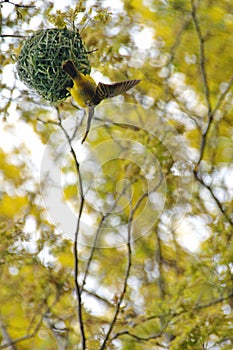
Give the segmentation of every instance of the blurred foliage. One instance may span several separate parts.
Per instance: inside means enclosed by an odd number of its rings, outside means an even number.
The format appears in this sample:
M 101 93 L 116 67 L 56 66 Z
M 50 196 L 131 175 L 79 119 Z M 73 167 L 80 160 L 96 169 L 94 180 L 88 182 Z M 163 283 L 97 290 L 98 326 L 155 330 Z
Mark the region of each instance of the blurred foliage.
M 92 224 L 81 227 L 78 250 L 82 316 L 87 349 L 229 349 L 233 348 L 232 325 L 233 296 L 232 291 L 233 250 L 232 240 L 233 222 L 232 164 L 233 156 L 232 50 L 233 4 L 228 0 L 181 1 L 125 0 L 110 8 L 105 1 L 96 1 L 90 6 L 89 1 L 74 1 L 55 12 L 53 2 L 31 1 L 14 6 L 12 2 L 2 1 L 0 11 L 1 48 L 0 53 L 1 94 L 0 105 L 1 120 L 0 169 L 1 188 L 0 195 L 0 268 L 1 282 L 0 349 L 81 349 L 80 324 L 77 315 L 78 303 L 75 292 L 73 242 L 65 237 L 48 217 L 46 206 L 43 201 L 44 188 L 49 189 L 52 183 L 40 177 L 38 168 L 45 146 L 49 143 L 54 164 L 59 164 L 62 170 L 64 197 L 76 214 L 80 209 L 80 186 L 74 157 L 67 154 L 64 162 L 64 131 L 60 124 L 68 127 L 70 140 L 76 141 L 85 121 L 83 112 L 69 99 L 53 107 L 18 81 L 15 66 L 24 36 L 31 35 L 36 30 L 57 27 L 71 29 L 78 28 L 87 49 L 94 75 L 116 81 L 128 78 L 141 78 L 142 82 L 131 93 L 96 108 L 96 118 L 86 144 L 81 148 L 80 143 L 74 142 L 85 198 L 83 213 Z M 40 144 L 41 152 L 35 153 L 35 147 Z M 112 328 L 108 339 L 106 335 L 111 324 Z

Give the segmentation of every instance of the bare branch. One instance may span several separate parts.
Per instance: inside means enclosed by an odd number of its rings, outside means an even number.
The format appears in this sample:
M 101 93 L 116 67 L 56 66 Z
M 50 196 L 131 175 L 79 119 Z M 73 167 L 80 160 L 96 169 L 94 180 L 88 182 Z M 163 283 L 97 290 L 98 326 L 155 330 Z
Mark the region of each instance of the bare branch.
M 29 339 L 33 338 L 38 332 L 43 322 L 44 317 L 51 311 L 52 307 L 56 304 L 59 299 L 59 297 L 58 295 L 51 305 L 47 307 L 45 311 L 41 316 L 39 320 L 32 331 L 25 335 L 21 337 L 13 339 L 4 344 L 0 345 L 0 349 L 5 349 L 9 347 L 12 347 L 13 345 Z
M 121 305 L 123 300 L 126 293 L 128 281 L 130 275 L 130 271 L 132 263 L 132 259 L 131 240 L 131 228 L 134 215 L 135 211 L 136 211 L 135 207 L 131 211 L 128 223 L 128 234 L 126 246 L 127 250 L 127 264 L 125 274 L 122 291 L 118 299 L 116 306 L 114 315 L 104 339 L 102 346 L 101 345 L 100 350 L 104 350 L 105 349 L 110 336 L 117 320 L 118 314 L 119 314 Z
M 208 190 L 215 202 L 218 208 L 230 225 L 233 227 L 233 221 L 228 215 L 222 204 L 217 197 L 214 192 L 210 185 L 206 184 L 202 177 L 200 173 L 199 173 L 195 170 L 194 169 L 194 174 L 197 180 Z
M 139 322 L 135 322 L 134 324 L 131 324 L 131 328 L 133 328 L 141 325 L 142 322 L 145 323 L 150 321 L 154 319 L 169 318 L 165 324 L 162 328 L 162 330 L 158 333 L 157 334 L 146 337 L 142 337 L 135 334 L 126 330 L 121 332 L 117 332 L 111 340 L 113 340 L 120 337 L 124 335 L 127 335 L 139 341 L 147 341 L 161 337 L 164 331 L 169 325 L 170 321 L 174 321 L 174 317 L 180 316 L 181 315 L 187 312 L 190 312 L 190 309 L 196 310 L 200 310 L 205 309 L 224 302 L 230 299 L 232 299 L 233 295 L 233 292 L 228 295 L 228 296 L 219 298 L 203 304 L 198 304 L 192 308 L 190 307 L 188 311 L 184 309 L 178 312 L 170 310 L 168 313 L 154 315 L 147 318 L 142 318 L 144 319 Z
M 195 311 L 196 310 L 206 309 L 215 305 L 220 304 L 228 300 L 233 298 L 233 292 L 231 292 L 231 293 L 224 297 L 220 297 L 209 302 L 201 304 L 197 304 L 192 307 L 191 304 L 188 311 L 186 308 L 179 311 L 171 310 L 168 312 L 163 314 L 159 314 L 153 315 L 149 317 L 143 319 L 143 321 L 144 323 L 149 321 L 163 317 L 176 317 L 186 313 L 186 312 L 190 312 L 191 309 Z M 136 324 L 135 322 L 134 327 L 138 325 L 138 323 Z
M 205 309 L 215 305 L 223 302 L 233 298 L 233 290 L 230 294 L 224 297 L 221 297 L 214 300 L 211 300 L 210 302 L 202 304 L 199 304 L 194 307 L 194 311 L 195 310 Z
M 121 294 L 119 298 L 116 306 L 115 313 L 111 322 L 103 343 L 100 349 L 100 350 L 104 350 L 107 343 L 114 327 L 116 323 L 122 302 L 126 293 L 128 280 L 130 275 L 130 271 L 132 263 L 132 259 L 131 236 L 132 224 L 134 216 L 139 207 L 145 198 L 149 196 L 150 193 L 156 191 L 154 190 L 158 189 L 163 179 L 162 173 L 161 175 L 158 182 L 158 183 L 150 192 L 146 192 L 140 197 L 135 205 L 131 210 L 128 222 L 128 237 L 126 246 L 127 248 L 127 264 L 124 281 L 123 288 Z
M 26 5 L 16 4 L 8 0 L 4 0 L 0 2 L 0 7 L 3 3 L 7 3 L 12 5 L 16 7 L 17 8 L 36 8 L 36 6 L 34 5 Z
M 111 308 L 115 307 L 114 306 L 114 305 L 111 301 L 106 298 L 103 297 L 99 295 L 94 291 L 89 290 L 83 287 L 82 292 L 84 292 L 100 301 L 106 305 L 107 306 Z
M 141 327 L 142 323 L 144 324 L 151 321 L 155 319 L 167 319 L 166 323 L 164 323 L 164 324 L 161 331 L 156 336 L 161 336 L 164 331 L 169 325 L 170 321 L 174 322 L 174 318 L 186 313 L 190 313 L 190 310 L 199 310 L 206 309 L 215 305 L 220 304 L 228 300 L 233 298 L 233 292 L 228 295 L 227 296 L 218 298 L 207 303 L 201 304 L 197 304 L 193 307 L 190 305 L 189 309 L 185 308 L 179 311 L 173 310 L 171 310 L 165 313 L 159 313 L 148 317 L 144 317 L 136 320 L 135 322 L 131 322 L 130 327 L 131 328 Z M 113 340 L 121 336 L 122 335 L 130 333 L 127 331 L 121 331 L 123 332 L 118 332 L 113 336 L 111 340 Z M 152 339 L 156 335 L 152 335 L 152 336 L 146 337 L 147 341 L 151 337 Z M 132 336 L 132 333 L 129 334 Z
M 79 189 L 80 193 L 80 204 L 77 221 L 75 233 L 74 244 L 73 248 L 74 260 L 74 281 L 76 290 L 76 294 L 78 303 L 78 316 L 80 331 L 81 338 L 82 350 L 86 350 L 86 338 L 85 334 L 83 318 L 82 313 L 82 307 L 81 288 L 78 282 L 79 265 L 78 244 L 78 237 L 79 235 L 81 218 L 84 206 L 84 200 L 85 202 L 83 191 L 83 187 L 82 180 L 80 172 L 80 166 L 76 154 L 72 145 L 72 140 L 69 136 L 65 128 L 63 127 L 59 109 L 57 108 L 57 110 L 59 125 L 65 136 L 69 145 L 71 154 L 75 163 L 78 180 Z
M 86 283 L 87 276 L 89 272 L 89 270 L 94 254 L 96 247 L 97 242 L 102 225 L 106 217 L 105 215 L 102 215 L 102 217 L 100 221 L 99 225 L 96 231 L 94 240 L 92 246 L 91 250 L 86 266 L 83 279 L 82 284 L 80 288 L 80 289 L 81 294 L 83 290 Z
M 220 108 L 224 101 L 226 96 L 231 89 L 233 85 L 233 75 L 232 75 L 228 83 L 227 84 L 227 88 L 225 90 L 220 96 L 217 102 L 215 107 L 212 112 L 213 116 L 215 115 L 216 111 Z
M 162 248 L 161 241 L 158 232 L 155 232 L 157 244 L 156 255 L 156 259 L 158 264 L 159 274 L 158 281 L 158 285 L 160 293 L 160 297 L 163 298 L 164 298 L 165 294 L 165 290 L 164 281 L 162 270 L 163 265 Z
M 199 42 L 200 50 L 200 64 L 202 77 L 204 85 L 205 94 L 208 110 L 208 120 L 207 125 L 205 130 L 202 134 L 199 158 L 195 169 L 194 170 L 194 174 L 196 178 L 204 187 L 208 189 L 211 195 L 218 207 L 221 212 L 230 224 L 233 226 L 233 222 L 227 214 L 221 203 L 216 196 L 213 191 L 211 187 L 206 184 L 205 183 L 201 175 L 198 170 L 199 170 L 199 166 L 203 158 L 206 148 L 206 144 L 209 132 L 216 112 L 222 104 L 227 94 L 231 88 L 233 84 L 233 75 L 228 84 L 227 88 L 221 95 L 218 100 L 214 109 L 212 111 L 210 99 L 210 94 L 206 71 L 206 61 L 205 52 L 204 39 L 199 22 L 197 16 L 197 9 L 196 0 L 191 0 L 192 15 L 193 21 L 195 27 Z
M 0 326 L 3 339 L 3 341 L 11 345 L 9 345 L 10 350 L 17 350 L 17 348 L 13 345 L 15 344 L 11 344 L 11 340 L 12 341 L 10 336 L 2 320 L 0 318 Z
M 221 94 L 214 108 L 209 115 L 209 120 L 205 131 L 202 135 L 202 139 L 201 144 L 199 159 L 197 163 L 197 165 L 199 165 L 203 158 L 204 152 L 206 147 L 206 143 L 210 129 L 211 126 L 215 115 L 218 109 L 220 108 L 224 101 L 227 94 L 231 89 L 233 85 L 233 76 L 232 76 L 229 81 L 227 85 L 227 89 Z
M 213 120 L 213 115 L 211 107 L 210 96 L 210 92 L 209 87 L 206 70 L 206 63 L 205 46 L 204 44 L 205 42 L 201 29 L 197 16 L 197 9 L 196 0 L 191 0 L 191 4 L 192 12 L 191 12 L 193 20 L 199 42 L 200 60 L 200 66 L 202 78 L 204 86 L 204 90 L 206 102 L 208 110 L 208 118 L 206 130 L 203 132 L 201 140 L 200 153 L 199 159 L 197 163 L 199 165 L 203 157 L 205 149 L 207 138 L 208 133 Z
M 110 118 L 105 118 L 104 121 L 111 125 L 114 125 L 121 128 L 126 129 L 130 129 L 136 132 L 136 131 L 140 131 L 141 130 L 138 126 L 125 123 L 115 122 L 109 119 Z M 102 118 L 95 117 L 96 118 L 94 119 L 102 122 L 103 121 Z M 106 125 L 105 125 L 106 127 L 108 126 Z
M 6 37 L 21 38 L 25 38 L 25 36 L 21 35 L 12 35 L 8 34 L 10 35 L 5 34 L 1 34 L 0 37 L 2 38 Z
M 202 78 L 204 86 L 205 96 L 208 109 L 208 115 L 212 114 L 211 113 L 211 109 L 210 94 L 209 87 L 206 70 L 206 62 L 205 47 L 204 42 L 205 42 L 201 29 L 197 16 L 197 9 L 196 0 L 191 0 L 191 6 L 192 10 L 191 15 L 192 13 L 193 22 L 195 27 L 199 42 L 200 58 L 200 66 Z
M 233 84 L 233 75 L 229 81 L 227 89 L 222 93 L 218 100 L 214 109 L 211 108 L 210 93 L 209 87 L 206 70 L 206 64 L 205 45 L 205 41 L 201 29 L 197 16 L 197 9 L 196 0 L 191 0 L 192 15 L 193 21 L 195 27 L 199 42 L 200 60 L 200 65 L 202 78 L 204 86 L 205 95 L 208 111 L 208 120 L 206 128 L 202 135 L 199 160 L 197 161 L 198 166 L 203 158 L 208 134 L 213 121 L 214 116 L 216 112 L 222 104 L 227 94 L 231 88 Z
M 146 342 L 153 339 L 157 339 L 157 338 L 161 337 L 163 331 L 160 332 L 154 335 L 153 335 L 146 337 L 142 337 L 132 333 L 126 330 L 126 331 L 119 332 L 111 339 L 113 340 L 120 337 L 124 335 L 127 335 L 141 342 L 142 341 Z
M 122 192 L 120 193 L 118 197 L 115 201 L 113 205 L 110 209 L 108 213 L 102 215 L 99 225 L 96 231 L 94 240 L 93 242 L 91 251 L 87 262 L 84 274 L 84 276 L 81 288 L 81 293 L 84 288 L 89 270 L 91 262 L 93 258 L 96 247 L 97 242 L 99 235 L 101 229 L 103 224 L 107 218 L 116 207 L 118 203 L 122 196 L 130 185 L 129 183 L 128 185 L 124 187 Z

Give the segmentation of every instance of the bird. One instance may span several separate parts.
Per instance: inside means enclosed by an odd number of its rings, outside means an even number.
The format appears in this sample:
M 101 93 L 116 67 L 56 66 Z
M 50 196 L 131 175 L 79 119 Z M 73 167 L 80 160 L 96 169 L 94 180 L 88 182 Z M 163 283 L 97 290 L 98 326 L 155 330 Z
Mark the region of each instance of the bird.
M 142 80 L 138 79 L 121 81 L 116 83 L 111 84 L 107 84 L 99 82 L 97 85 L 93 78 L 89 75 L 85 75 L 79 71 L 72 60 L 66 60 L 62 66 L 63 71 L 68 74 L 71 78 L 73 82 L 73 87 L 67 87 L 71 95 L 81 108 L 87 108 L 87 124 L 85 133 L 81 143 L 84 143 L 88 135 L 90 128 L 92 120 L 94 117 L 94 109 L 102 100 L 116 96 L 124 93 L 136 85 Z

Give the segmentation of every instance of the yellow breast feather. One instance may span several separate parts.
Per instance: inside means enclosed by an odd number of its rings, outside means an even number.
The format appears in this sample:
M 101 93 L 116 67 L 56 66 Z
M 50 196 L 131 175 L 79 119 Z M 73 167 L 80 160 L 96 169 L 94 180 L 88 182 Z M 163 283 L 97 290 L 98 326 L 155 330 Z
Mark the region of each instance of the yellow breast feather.
M 116 96 L 122 94 L 140 82 L 140 80 L 129 80 L 116 83 L 112 84 L 108 84 L 100 83 L 97 85 L 91 76 L 85 75 L 78 71 L 74 64 L 71 60 L 67 60 L 63 65 L 63 70 L 72 78 L 73 82 L 73 87 L 68 88 L 72 96 L 79 106 L 83 108 L 88 107 L 88 115 L 87 126 L 86 131 L 82 143 L 84 142 L 88 134 L 90 128 L 91 122 L 94 116 L 94 107 L 100 103 L 104 99 Z

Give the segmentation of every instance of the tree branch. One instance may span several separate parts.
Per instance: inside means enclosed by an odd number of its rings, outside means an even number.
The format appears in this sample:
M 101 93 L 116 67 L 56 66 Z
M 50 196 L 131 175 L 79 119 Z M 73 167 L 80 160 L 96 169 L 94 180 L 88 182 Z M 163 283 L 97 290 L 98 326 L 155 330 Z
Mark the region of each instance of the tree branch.
M 1 39 L 2 38 L 6 37 L 21 38 L 25 38 L 25 36 L 21 35 L 12 35 L 8 34 L 10 35 L 4 34 L 0 34 Z
M 81 218 L 84 206 L 84 201 L 85 201 L 84 197 L 82 180 L 80 172 L 80 166 L 76 154 L 72 145 L 72 140 L 69 136 L 65 128 L 63 127 L 59 109 L 57 108 L 57 110 L 59 125 L 65 136 L 69 145 L 71 154 L 75 163 L 78 180 L 79 189 L 80 193 L 80 204 L 77 221 L 73 248 L 74 260 L 74 280 L 78 305 L 78 316 L 80 332 L 81 338 L 82 350 L 86 350 L 86 338 L 85 334 L 83 318 L 82 313 L 82 307 L 81 288 L 78 282 L 79 265 L 78 244 L 78 239 L 80 228 Z
M 159 236 L 158 232 L 155 232 L 157 244 L 157 248 L 155 254 L 156 254 L 156 258 L 158 265 L 159 274 L 158 281 L 158 286 L 160 293 L 160 298 L 162 298 L 162 300 L 165 296 L 165 290 L 163 274 L 162 269 L 163 264 L 162 249 L 161 241 Z
M 114 306 L 114 305 L 111 301 L 106 298 L 103 298 L 105 297 L 99 295 L 94 291 L 89 290 L 83 287 L 82 292 L 84 292 L 89 295 L 95 298 L 99 301 L 103 303 L 108 307 L 113 308 Z
M 208 109 L 208 120 L 207 125 L 205 130 L 202 134 L 199 158 L 197 162 L 196 166 L 194 170 L 194 174 L 196 178 L 204 187 L 208 189 L 211 195 L 219 209 L 229 223 L 233 226 L 233 222 L 227 214 L 221 203 L 216 196 L 210 186 L 206 185 L 201 175 L 198 170 L 200 164 L 203 159 L 204 153 L 206 149 L 206 144 L 209 132 L 210 132 L 211 126 L 213 122 L 215 114 L 222 104 L 227 94 L 231 88 L 233 84 L 233 75 L 229 82 L 226 90 L 222 93 L 217 102 L 214 109 L 211 108 L 210 95 L 209 85 L 208 83 L 206 71 L 206 63 L 205 52 L 204 39 L 199 22 L 197 16 L 197 9 L 196 0 L 191 0 L 192 15 L 193 21 L 195 27 L 199 42 L 200 52 L 200 63 L 202 78 L 204 86 L 206 101 Z
M 204 92 L 207 106 L 208 110 L 208 119 L 206 129 L 202 134 L 201 142 L 199 159 L 197 163 L 198 166 L 203 158 L 203 157 L 206 144 L 207 138 L 208 133 L 213 120 L 213 115 L 211 107 L 210 96 L 210 92 L 209 87 L 206 70 L 206 64 L 205 47 L 204 42 L 205 42 L 197 16 L 197 9 L 196 0 L 191 0 L 191 7 L 192 11 L 191 12 L 193 21 L 199 42 L 200 62 L 200 64 L 201 74 L 204 86 Z
M 51 305 L 47 307 L 45 311 L 41 316 L 39 320 L 32 331 L 25 335 L 21 337 L 13 339 L 4 344 L 0 345 L 0 349 L 5 349 L 11 346 L 12 347 L 13 345 L 29 339 L 33 338 L 38 332 L 43 322 L 43 320 L 46 314 L 50 312 L 52 307 L 56 304 L 59 298 L 58 295 Z
M 102 215 L 99 225 L 96 231 L 94 240 L 90 254 L 87 262 L 84 274 L 84 276 L 81 288 L 81 293 L 84 288 L 89 270 L 91 262 L 93 258 L 96 247 L 97 242 L 101 228 L 104 222 L 110 214 L 116 207 L 116 206 L 120 199 L 127 189 L 131 184 L 128 184 L 130 185 L 124 187 L 122 191 L 122 193 L 120 193 L 118 197 L 115 201 L 113 205 L 110 209 L 108 213 Z
M 4 0 L 0 2 L 0 7 L 3 3 L 7 3 L 12 5 L 16 7 L 17 8 L 36 8 L 36 6 L 34 5 L 24 5 L 16 4 L 8 0 Z
M 213 191 L 213 190 L 210 185 L 206 184 L 203 179 L 201 175 L 201 174 L 194 170 L 194 174 L 196 178 L 199 182 L 201 184 L 208 190 L 215 202 L 218 208 L 225 218 L 229 224 L 233 227 L 233 221 L 228 215 L 222 205 L 222 204 L 217 197 Z
M 10 336 L 2 320 L 0 320 L 0 325 L 3 341 L 7 343 L 5 344 L 10 344 L 9 346 L 10 350 L 16 350 L 18 349 L 14 346 L 15 345 L 11 343 L 12 341 Z
M 186 312 L 190 312 L 191 308 L 194 311 L 205 309 L 224 302 L 228 300 L 233 298 L 233 290 L 231 293 L 224 297 L 220 297 L 216 299 L 210 301 L 206 303 L 201 304 L 197 304 L 192 307 L 191 304 L 188 311 L 187 308 L 185 308 L 179 311 L 179 312 L 171 310 L 168 312 L 163 314 L 159 314 L 153 315 L 143 319 L 143 323 L 148 322 L 154 319 L 158 319 L 162 317 L 176 317 L 186 313 Z M 135 322 L 134 327 L 138 326 L 137 322 L 136 324 Z
M 161 336 L 163 332 L 163 330 L 160 332 L 154 335 L 153 335 L 146 337 L 142 337 L 130 332 L 126 330 L 126 331 L 119 332 L 115 334 L 115 336 L 111 339 L 113 340 L 120 337 L 124 335 L 127 335 L 137 340 L 138 341 L 143 342 L 141 341 L 147 342 L 147 341 L 155 339 L 161 337 Z
M 211 301 L 207 303 L 196 305 L 193 308 L 190 306 L 189 310 L 185 309 L 182 310 L 178 312 L 170 310 L 168 313 L 154 315 L 147 318 L 145 318 L 139 323 L 136 322 L 130 326 L 133 328 L 141 325 L 141 322 L 145 323 L 150 321 L 154 319 L 158 319 L 170 317 L 170 318 L 163 327 L 161 331 L 157 334 L 146 337 L 142 337 L 130 332 L 127 330 L 120 332 L 116 333 L 112 339 L 110 340 L 113 340 L 120 337 L 124 335 L 127 335 L 139 341 L 147 341 L 161 337 L 164 331 L 169 325 L 170 320 L 175 320 L 174 319 L 174 317 L 177 317 L 185 313 L 190 311 L 190 309 L 198 311 L 199 310 L 205 309 L 233 298 L 233 292 L 231 292 L 228 296 L 219 298 Z
M 130 275 L 130 271 L 132 263 L 132 259 L 131 240 L 131 229 L 132 221 L 136 210 L 135 208 L 131 210 L 131 211 L 128 224 L 128 234 L 126 247 L 127 249 L 127 264 L 126 268 L 125 275 L 122 292 L 121 293 L 116 305 L 115 312 L 112 320 L 109 326 L 109 328 L 106 334 L 102 345 L 99 350 L 104 350 L 117 320 L 118 315 L 120 311 L 120 307 L 126 293 L 128 280 Z
M 161 175 L 158 183 L 150 192 L 146 192 L 143 194 L 141 196 L 138 200 L 133 209 L 132 207 L 131 210 L 128 223 L 128 238 L 126 246 L 127 248 L 127 264 L 124 281 L 123 288 L 121 294 L 119 298 L 116 306 L 115 313 L 111 322 L 103 343 L 100 349 L 100 350 L 104 350 L 107 343 L 114 327 L 119 313 L 122 302 L 126 293 L 127 287 L 128 279 L 130 275 L 130 271 L 132 263 L 132 258 L 131 237 L 131 232 L 133 219 L 136 212 L 139 207 L 145 198 L 149 196 L 149 194 L 159 188 L 160 185 L 163 179 L 163 175 L 162 177 Z
M 216 112 L 220 107 L 225 98 L 225 97 L 231 88 L 233 84 L 233 75 L 228 84 L 227 89 L 223 92 L 218 100 L 214 109 L 212 110 L 210 98 L 210 91 L 207 76 L 206 69 L 206 65 L 205 44 L 204 46 L 205 41 L 201 29 L 197 16 L 197 9 L 196 0 L 191 0 L 192 15 L 193 21 L 196 31 L 199 42 L 200 60 L 200 65 L 202 78 L 204 86 L 205 95 L 208 111 L 208 120 L 206 128 L 202 135 L 201 143 L 199 161 L 198 159 L 197 165 L 199 165 L 203 158 L 204 153 L 207 139 L 213 120 L 214 116 Z
M 205 96 L 208 109 L 208 115 L 210 116 L 211 115 L 211 111 L 210 92 L 209 87 L 206 70 L 206 64 L 205 47 L 204 42 L 205 42 L 201 29 L 197 16 L 197 9 L 196 0 L 191 0 L 191 6 L 192 10 L 191 13 L 193 21 L 198 38 L 199 42 L 200 60 L 200 66 L 202 78 L 204 86 Z

